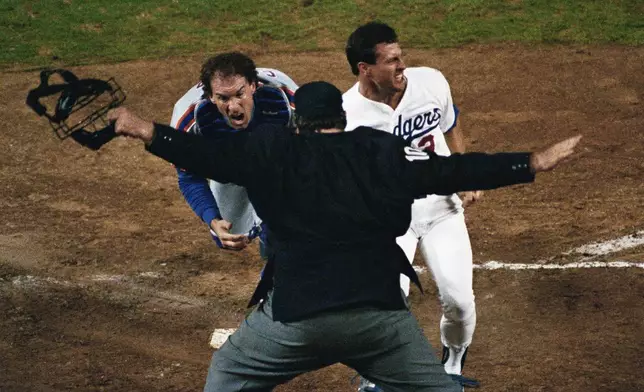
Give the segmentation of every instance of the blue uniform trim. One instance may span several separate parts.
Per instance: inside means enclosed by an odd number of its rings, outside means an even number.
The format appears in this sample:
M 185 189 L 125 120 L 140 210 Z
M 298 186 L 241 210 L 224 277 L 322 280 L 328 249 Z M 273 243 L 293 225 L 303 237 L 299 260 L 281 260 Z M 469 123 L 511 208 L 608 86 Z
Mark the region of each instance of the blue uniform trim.
M 453 123 L 452 126 L 445 132 L 449 132 L 450 131 L 457 126 L 458 118 L 460 111 L 456 105 L 453 105 L 454 110 L 455 114 L 455 118 Z
M 177 129 L 179 130 L 188 131 L 194 122 L 194 112 L 195 104 L 191 104 L 184 114 L 177 125 Z

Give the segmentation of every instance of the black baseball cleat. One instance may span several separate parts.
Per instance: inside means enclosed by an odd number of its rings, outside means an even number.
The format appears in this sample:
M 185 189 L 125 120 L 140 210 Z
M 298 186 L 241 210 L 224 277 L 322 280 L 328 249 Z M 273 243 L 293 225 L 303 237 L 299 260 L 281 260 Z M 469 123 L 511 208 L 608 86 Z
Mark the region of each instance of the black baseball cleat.
M 465 377 L 461 375 L 457 374 L 449 374 L 452 379 L 456 382 L 460 384 L 463 388 L 479 388 L 480 384 L 477 380 Z

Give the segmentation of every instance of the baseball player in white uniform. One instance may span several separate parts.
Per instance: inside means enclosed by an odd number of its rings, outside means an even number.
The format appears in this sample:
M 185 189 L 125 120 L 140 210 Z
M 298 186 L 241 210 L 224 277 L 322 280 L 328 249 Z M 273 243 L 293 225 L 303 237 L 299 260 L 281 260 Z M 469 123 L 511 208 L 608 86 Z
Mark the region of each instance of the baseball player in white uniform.
M 347 117 L 347 130 L 350 131 L 360 126 L 367 126 L 391 133 L 411 141 L 415 147 L 432 150 L 440 155 L 450 156 L 450 146 L 458 152 L 463 152 L 462 141 L 456 125 L 458 112 L 453 103 L 449 85 L 442 73 L 435 69 L 424 67 L 406 68 L 402 59 L 402 54 L 395 31 L 385 24 L 372 22 L 358 28 L 348 39 L 346 53 L 353 72 L 359 81 L 342 96 Z M 472 340 L 476 322 L 475 304 L 472 283 L 472 251 L 463 213 L 463 203 L 457 195 L 447 196 L 431 195 L 423 199 L 416 200 L 412 207 L 412 223 L 406 234 L 396 240 L 412 263 L 417 247 L 436 281 L 443 310 L 440 326 L 445 370 L 464 386 L 477 387 L 479 382 L 461 376 L 467 350 Z M 380 391 L 378 387 L 365 380 L 361 385 L 361 391 Z M 401 287 L 408 296 L 410 283 L 406 276 L 401 275 Z M 470 202 L 481 196 L 479 191 L 465 196 Z M 446 137 L 452 141 L 449 147 Z
M 207 138 L 217 138 L 222 132 L 251 131 L 256 124 L 266 122 L 286 125 L 291 124 L 293 95 L 298 86 L 290 77 L 278 70 L 269 68 L 256 68 L 251 59 L 241 53 L 233 52 L 214 56 L 212 66 L 234 71 L 224 79 L 239 80 L 241 88 L 254 91 L 244 91 L 244 95 L 237 96 L 237 90 L 233 91 L 232 97 L 221 97 L 220 91 L 211 90 L 210 95 L 205 90 L 203 80 L 194 86 L 181 98 L 175 104 L 170 125 L 177 129 L 199 134 Z M 224 184 L 203 178 L 178 169 L 179 187 L 186 200 L 196 214 L 208 226 L 213 239 L 220 248 L 239 250 L 244 248 L 256 237 L 260 237 L 260 253 L 265 257 L 264 231 L 261 222 L 249 200 L 245 188 L 232 184 Z M 215 76 L 211 76 L 214 82 L 220 80 Z

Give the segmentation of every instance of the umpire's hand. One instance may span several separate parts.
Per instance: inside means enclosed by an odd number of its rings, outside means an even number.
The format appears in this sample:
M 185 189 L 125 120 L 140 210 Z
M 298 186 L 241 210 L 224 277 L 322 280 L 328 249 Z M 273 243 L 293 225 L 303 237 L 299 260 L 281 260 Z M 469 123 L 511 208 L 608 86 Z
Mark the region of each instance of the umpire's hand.
M 107 116 L 108 120 L 115 123 L 115 133 L 118 134 L 139 139 L 143 141 L 147 144 L 151 143 L 154 135 L 154 125 L 152 122 L 144 120 L 133 113 L 129 109 L 122 107 L 121 107 L 108 111 Z
M 533 173 L 548 171 L 554 169 L 559 164 L 571 158 L 575 148 L 581 139 L 582 135 L 577 135 L 555 144 L 543 150 L 531 154 L 530 161 L 530 167 Z

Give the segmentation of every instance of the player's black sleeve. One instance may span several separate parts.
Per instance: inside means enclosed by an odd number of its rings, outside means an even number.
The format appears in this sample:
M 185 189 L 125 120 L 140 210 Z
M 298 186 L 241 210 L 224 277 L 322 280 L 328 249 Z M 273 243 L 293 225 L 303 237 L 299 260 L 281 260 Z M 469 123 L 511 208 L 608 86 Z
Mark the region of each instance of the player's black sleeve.
M 448 157 L 440 156 L 432 152 L 425 152 L 407 147 L 399 149 L 398 157 L 400 177 L 404 182 L 406 187 L 415 198 L 422 197 L 428 194 L 448 195 L 462 191 L 485 190 L 534 181 L 534 175 L 531 171 L 529 163 L 530 153 L 501 153 L 493 154 L 477 153 L 455 154 Z
M 184 132 L 179 132 L 170 126 L 155 124 L 155 136 L 150 145 L 146 147 L 148 151 L 181 168 L 203 177 L 212 179 L 222 183 L 233 183 L 244 186 L 249 180 L 257 164 L 257 160 L 259 153 L 257 143 L 253 142 L 250 132 L 232 132 L 222 137 L 215 139 L 207 139 L 201 136 Z

